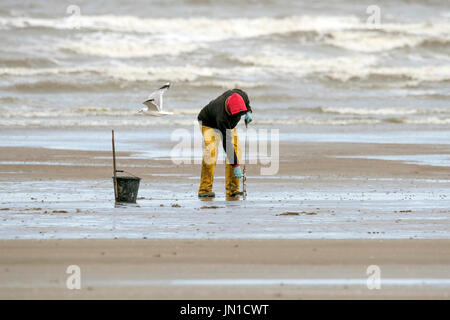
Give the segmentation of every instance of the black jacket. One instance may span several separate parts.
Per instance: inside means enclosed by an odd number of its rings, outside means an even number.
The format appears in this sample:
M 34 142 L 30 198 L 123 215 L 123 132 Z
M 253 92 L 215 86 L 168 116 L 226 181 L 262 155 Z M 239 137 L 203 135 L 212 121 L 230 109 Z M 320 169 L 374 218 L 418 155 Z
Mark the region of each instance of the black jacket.
M 241 118 L 241 116 L 249 111 L 252 112 L 247 94 L 243 91 L 239 89 L 233 89 L 225 92 L 220 96 L 213 100 L 201 110 L 198 116 L 198 120 L 202 125 L 217 129 L 221 132 L 224 151 L 226 152 L 230 164 L 234 165 L 239 163 L 236 155 L 232 146 L 231 133 L 231 129 L 235 128 Z M 247 111 L 232 115 L 228 114 L 225 109 L 225 100 L 234 93 L 239 94 L 243 99 L 247 107 Z M 227 141 L 230 145 L 231 149 L 229 153 L 227 153 Z

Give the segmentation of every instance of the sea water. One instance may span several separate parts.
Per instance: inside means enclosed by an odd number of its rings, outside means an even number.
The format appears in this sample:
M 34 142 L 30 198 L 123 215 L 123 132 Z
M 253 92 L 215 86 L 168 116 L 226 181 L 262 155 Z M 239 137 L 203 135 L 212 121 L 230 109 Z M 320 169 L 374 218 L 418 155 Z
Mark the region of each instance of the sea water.
M 307 2 L 289 1 L 238 1 L 216 2 L 187 0 L 165 1 L 109 1 L 101 5 L 88 1 L 77 1 L 75 5 L 57 1 L 18 1 L 3 0 L 0 5 L 0 134 L 3 140 L 8 140 L 8 128 L 63 129 L 64 134 L 80 127 L 85 132 L 98 130 L 148 128 L 157 130 L 191 125 L 202 107 L 225 90 L 238 87 L 248 92 L 254 112 L 254 125 L 270 128 L 283 128 L 288 125 L 295 129 L 307 126 L 322 126 L 326 128 L 348 128 L 375 127 L 375 132 L 382 132 L 387 128 L 402 128 L 442 130 L 450 125 L 450 13 L 447 1 L 441 0 L 416 4 L 397 0 L 379 2 L 380 22 L 375 27 L 368 22 L 370 1 Z M 169 117 L 157 118 L 136 114 L 150 92 L 167 81 L 173 82 L 166 96 L 167 108 L 175 114 Z M 37 134 L 43 145 L 47 140 Z

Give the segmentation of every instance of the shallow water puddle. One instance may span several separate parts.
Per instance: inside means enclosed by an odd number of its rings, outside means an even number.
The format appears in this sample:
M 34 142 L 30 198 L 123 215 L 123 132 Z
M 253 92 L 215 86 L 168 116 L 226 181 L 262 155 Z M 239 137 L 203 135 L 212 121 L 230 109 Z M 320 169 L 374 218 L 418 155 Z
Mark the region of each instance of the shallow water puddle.
M 371 155 L 349 156 L 333 156 L 336 158 L 359 159 L 372 159 L 377 160 L 400 161 L 409 164 L 424 165 L 435 166 L 439 166 L 450 167 L 450 154 L 421 154 L 419 155 Z

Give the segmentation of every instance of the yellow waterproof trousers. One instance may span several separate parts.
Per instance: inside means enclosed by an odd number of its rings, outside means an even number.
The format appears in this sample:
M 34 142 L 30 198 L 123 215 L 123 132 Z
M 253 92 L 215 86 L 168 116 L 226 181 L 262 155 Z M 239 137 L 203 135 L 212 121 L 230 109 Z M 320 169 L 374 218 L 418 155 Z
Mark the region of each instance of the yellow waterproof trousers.
M 216 165 L 218 148 L 221 143 L 221 135 L 219 131 L 213 128 L 201 125 L 201 128 L 204 141 L 200 187 L 198 193 L 207 193 L 212 191 L 215 167 Z M 230 197 L 234 193 L 239 191 L 239 179 L 234 176 L 233 166 L 229 163 L 228 158 L 226 158 L 225 179 L 226 193 L 226 197 Z M 239 163 L 241 163 L 241 150 L 237 134 L 235 128 L 231 130 L 233 147 L 238 159 Z

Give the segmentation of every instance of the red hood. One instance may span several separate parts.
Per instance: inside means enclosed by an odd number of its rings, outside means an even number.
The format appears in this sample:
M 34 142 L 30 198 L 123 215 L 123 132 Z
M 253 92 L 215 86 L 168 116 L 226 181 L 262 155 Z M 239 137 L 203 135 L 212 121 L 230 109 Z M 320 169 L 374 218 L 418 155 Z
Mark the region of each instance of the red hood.
M 226 106 L 231 115 L 234 115 L 243 112 L 247 111 L 247 108 L 243 99 L 239 94 L 235 93 L 234 93 L 227 99 L 226 104 Z

